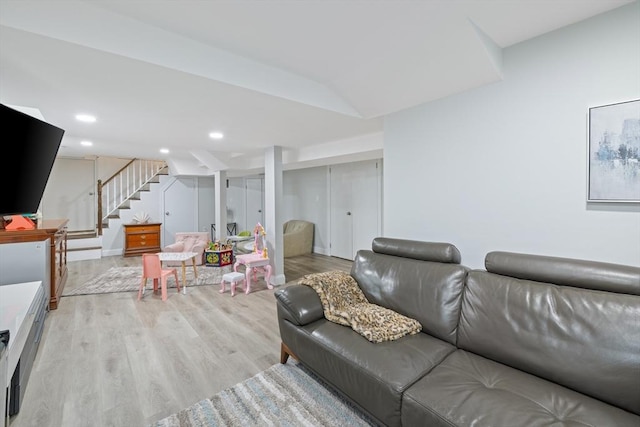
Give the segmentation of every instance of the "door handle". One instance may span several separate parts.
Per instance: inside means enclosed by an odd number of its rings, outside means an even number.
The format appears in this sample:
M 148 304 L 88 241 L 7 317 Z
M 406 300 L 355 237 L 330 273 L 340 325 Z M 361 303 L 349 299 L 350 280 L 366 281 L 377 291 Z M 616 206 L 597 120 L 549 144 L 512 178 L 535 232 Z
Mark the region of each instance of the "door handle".
M 349 210 L 346 214 L 347 216 L 351 216 L 351 212 Z
M 169 211 L 166 211 L 165 214 L 167 216 L 171 215 L 170 214 Z

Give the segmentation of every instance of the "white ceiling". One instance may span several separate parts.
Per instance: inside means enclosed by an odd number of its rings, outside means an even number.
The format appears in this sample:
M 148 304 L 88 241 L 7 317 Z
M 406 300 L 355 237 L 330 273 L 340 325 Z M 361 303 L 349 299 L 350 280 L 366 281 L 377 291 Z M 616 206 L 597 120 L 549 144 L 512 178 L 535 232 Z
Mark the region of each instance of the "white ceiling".
M 282 146 L 287 167 L 381 156 L 383 115 L 502 79 L 501 52 L 506 47 L 634 1 L 635 0 L 413 0 L 304 0 L 118 1 L 96 0 L 54 1 L 0 0 L 0 103 L 38 109 L 48 121 L 66 130 L 59 156 L 165 157 L 188 172 L 209 174 L 220 168 L 235 172 L 260 168 L 265 147 Z M 73 117 L 80 112 L 96 114 L 98 121 L 90 125 L 77 122 Z M 209 140 L 208 133 L 217 129 L 226 135 L 222 141 Z M 78 143 L 86 138 L 95 144 L 87 149 Z M 170 148 L 170 155 L 159 154 L 159 147 Z

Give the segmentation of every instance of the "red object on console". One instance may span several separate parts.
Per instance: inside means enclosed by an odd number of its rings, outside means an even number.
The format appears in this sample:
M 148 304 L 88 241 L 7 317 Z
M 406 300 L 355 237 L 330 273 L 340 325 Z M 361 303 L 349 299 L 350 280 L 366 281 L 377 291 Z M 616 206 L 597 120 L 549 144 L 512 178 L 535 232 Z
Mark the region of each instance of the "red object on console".
M 36 228 L 35 224 L 32 220 L 21 215 L 11 215 L 11 222 L 5 225 L 5 230 L 32 230 Z

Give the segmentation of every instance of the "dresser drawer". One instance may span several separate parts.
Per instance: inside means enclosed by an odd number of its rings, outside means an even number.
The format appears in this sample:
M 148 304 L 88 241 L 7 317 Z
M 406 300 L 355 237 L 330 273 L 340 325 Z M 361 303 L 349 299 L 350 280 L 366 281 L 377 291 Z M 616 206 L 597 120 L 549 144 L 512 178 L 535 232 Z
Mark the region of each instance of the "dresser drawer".
M 140 226 L 133 226 L 135 227 L 127 226 L 126 229 L 128 230 L 127 234 L 142 234 L 155 233 L 155 234 L 159 233 L 160 228 L 159 225 L 142 225 Z
M 156 234 L 135 234 L 127 236 L 127 247 L 150 246 L 157 246 L 160 244 L 159 237 L 156 232 Z

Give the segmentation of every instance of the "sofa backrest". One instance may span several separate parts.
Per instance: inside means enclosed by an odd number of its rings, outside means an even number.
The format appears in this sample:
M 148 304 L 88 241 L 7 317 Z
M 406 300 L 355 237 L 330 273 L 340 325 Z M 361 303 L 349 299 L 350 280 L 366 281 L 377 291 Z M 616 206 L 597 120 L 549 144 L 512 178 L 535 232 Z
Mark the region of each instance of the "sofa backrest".
M 361 250 L 357 253 L 352 266 L 351 273 L 363 291 L 369 302 L 380 305 L 417 320 L 421 323 L 424 332 L 455 345 L 457 326 L 467 268 L 460 265 L 460 254 L 455 246 L 447 243 L 435 243 L 385 238 L 375 238 L 372 245 L 373 251 Z
M 499 252 L 493 252 L 486 255 L 485 264 L 487 271 L 473 270 L 468 274 L 458 332 L 458 347 L 549 380 L 640 415 L 640 268 L 611 264 L 544 256 Z

